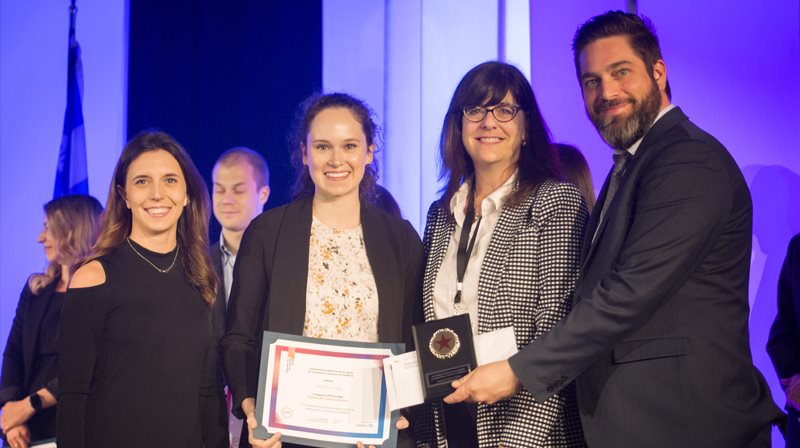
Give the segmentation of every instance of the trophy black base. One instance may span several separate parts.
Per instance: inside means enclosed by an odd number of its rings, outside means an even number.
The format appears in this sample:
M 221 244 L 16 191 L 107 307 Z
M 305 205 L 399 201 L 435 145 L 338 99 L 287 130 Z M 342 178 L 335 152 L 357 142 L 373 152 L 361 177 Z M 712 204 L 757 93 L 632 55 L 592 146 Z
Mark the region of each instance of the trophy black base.
M 441 398 L 453 392 L 452 382 L 466 375 L 477 366 L 469 314 L 462 314 L 446 318 L 419 324 L 413 326 L 413 335 L 420 368 L 423 390 L 426 401 Z

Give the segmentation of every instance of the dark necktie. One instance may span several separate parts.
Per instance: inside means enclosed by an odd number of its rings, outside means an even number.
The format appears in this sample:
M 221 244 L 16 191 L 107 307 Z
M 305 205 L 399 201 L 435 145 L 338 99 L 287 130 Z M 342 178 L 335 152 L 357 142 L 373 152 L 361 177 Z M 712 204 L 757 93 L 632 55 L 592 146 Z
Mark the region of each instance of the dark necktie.
M 598 230 L 604 220 L 606 212 L 619 186 L 621 179 L 625 173 L 625 169 L 632 156 L 627 150 L 619 153 L 615 152 L 613 156 L 614 166 L 609 182 L 608 188 L 603 205 L 597 227 Z

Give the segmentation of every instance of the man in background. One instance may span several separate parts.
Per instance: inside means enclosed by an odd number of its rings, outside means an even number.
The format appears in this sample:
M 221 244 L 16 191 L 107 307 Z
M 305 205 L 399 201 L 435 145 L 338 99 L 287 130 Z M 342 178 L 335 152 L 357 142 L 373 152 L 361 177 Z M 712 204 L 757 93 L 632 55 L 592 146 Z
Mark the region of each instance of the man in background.
M 226 151 L 217 159 L 212 172 L 212 194 L 213 212 L 222 229 L 219 242 L 212 244 L 211 251 L 212 260 L 216 273 L 221 280 L 214 308 L 214 339 L 218 342 L 225 332 L 226 310 L 231 289 L 234 265 L 244 231 L 253 219 L 261 213 L 270 193 L 269 182 L 269 172 L 266 160 L 258 153 L 246 147 L 235 147 Z M 221 415 L 217 417 L 228 421 L 229 447 L 238 448 L 243 422 L 230 414 L 230 398 L 226 388 L 227 406 L 227 415 Z M 224 382 L 224 377 L 218 344 L 213 355 L 208 358 L 217 364 L 215 383 L 221 386 Z M 213 428 L 208 430 L 204 428 L 203 437 L 206 446 L 216 446 L 215 441 L 228 435 L 217 434 Z

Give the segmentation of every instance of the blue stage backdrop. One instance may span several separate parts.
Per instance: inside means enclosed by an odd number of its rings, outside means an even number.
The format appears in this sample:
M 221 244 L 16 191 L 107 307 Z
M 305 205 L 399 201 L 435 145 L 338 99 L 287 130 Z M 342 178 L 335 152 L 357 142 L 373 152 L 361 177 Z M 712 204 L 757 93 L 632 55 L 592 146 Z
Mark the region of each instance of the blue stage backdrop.
M 183 144 L 210 185 L 213 163 L 221 152 L 233 146 L 247 146 L 265 155 L 271 171 L 271 194 L 267 208 L 288 202 L 294 174 L 290 166 L 287 137 L 297 106 L 305 97 L 321 89 L 322 55 L 321 5 L 320 1 L 284 2 L 225 2 L 184 0 L 171 2 L 139 1 L 130 3 L 130 34 L 128 102 L 128 138 L 147 128 L 157 128 L 172 135 Z M 219 231 L 218 223 L 213 222 L 211 239 L 215 239 Z

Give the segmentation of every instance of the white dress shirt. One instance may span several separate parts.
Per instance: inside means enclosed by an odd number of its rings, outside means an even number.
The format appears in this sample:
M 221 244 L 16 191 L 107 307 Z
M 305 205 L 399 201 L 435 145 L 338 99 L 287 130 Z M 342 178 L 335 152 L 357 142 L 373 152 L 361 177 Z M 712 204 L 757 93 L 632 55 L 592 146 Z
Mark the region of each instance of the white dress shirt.
M 636 155 L 635 154 L 644 138 L 649 132 L 658 120 L 671 110 L 677 106 L 670 104 L 659 112 L 648 130 L 643 137 L 638 140 L 630 147 L 626 151 L 632 155 Z M 615 152 L 620 151 L 622 150 L 615 150 Z
M 472 252 L 463 279 L 460 305 L 455 305 L 454 300 L 457 289 L 457 254 L 471 183 L 465 182 L 450 200 L 450 209 L 454 216 L 456 225 L 443 260 L 437 275 L 433 292 L 433 302 L 435 317 L 439 319 L 465 313 L 469 313 L 473 334 L 478 335 L 478 288 L 482 262 L 487 252 L 493 231 L 500 216 L 507 195 L 513 190 L 517 177 L 516 171 L 506 182 L 482 201 L 480 209 L 481 220 Z M 471 236 L 477 223 L 477 218 L 469 231 Z

